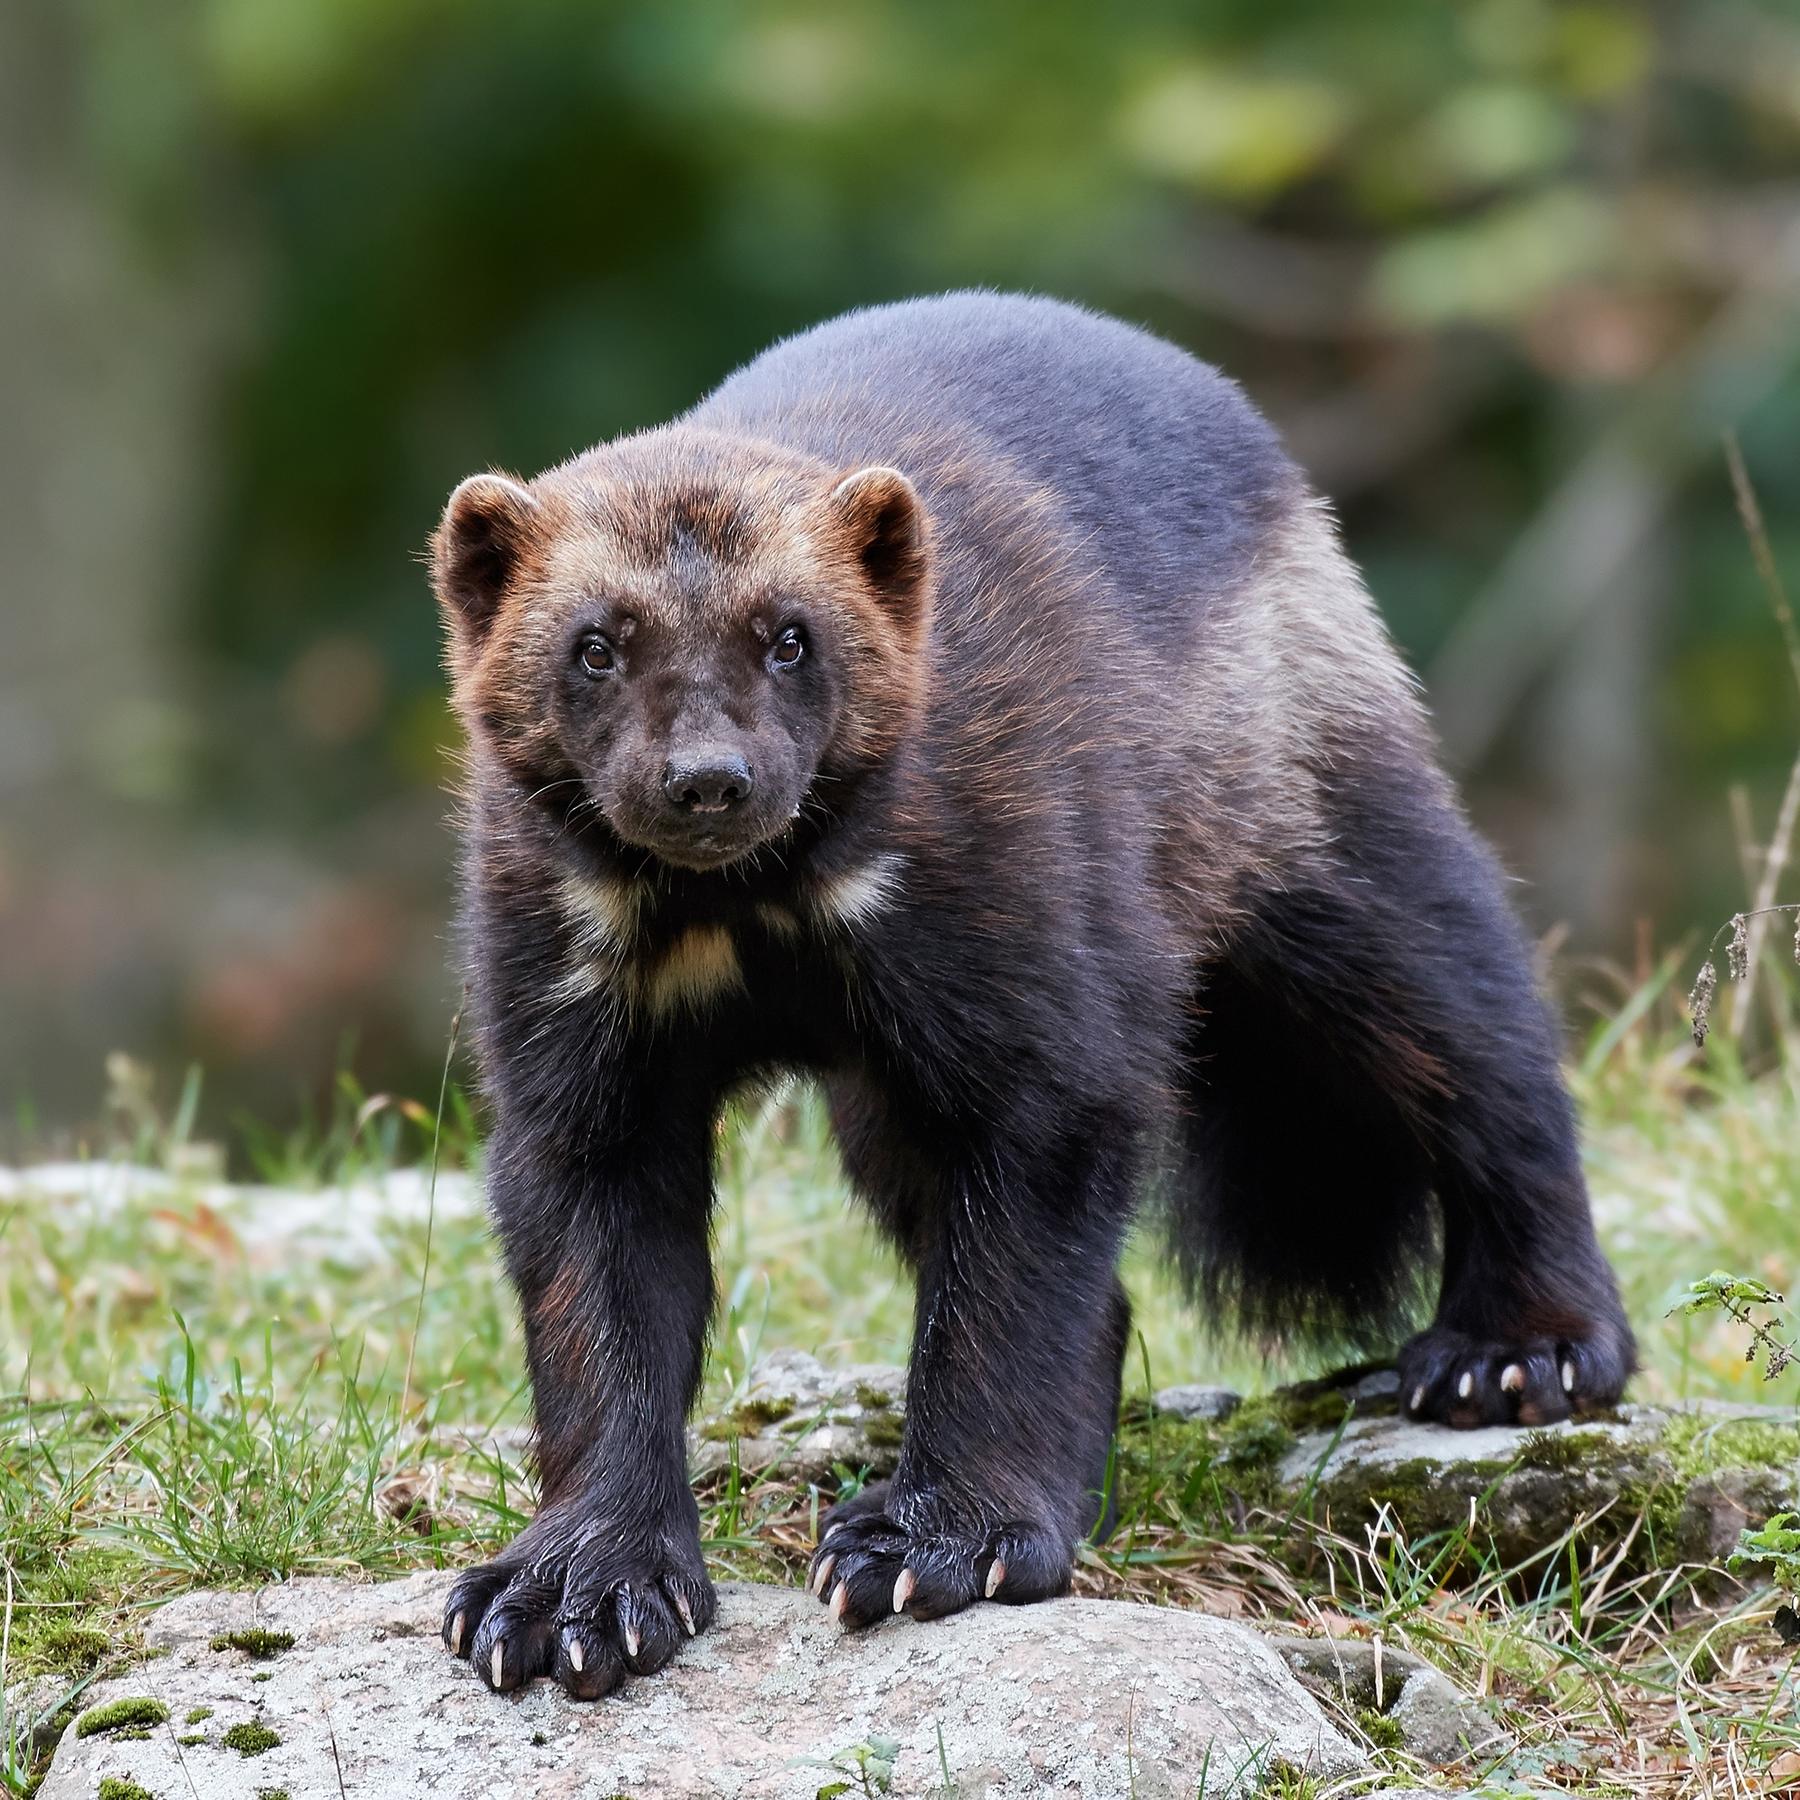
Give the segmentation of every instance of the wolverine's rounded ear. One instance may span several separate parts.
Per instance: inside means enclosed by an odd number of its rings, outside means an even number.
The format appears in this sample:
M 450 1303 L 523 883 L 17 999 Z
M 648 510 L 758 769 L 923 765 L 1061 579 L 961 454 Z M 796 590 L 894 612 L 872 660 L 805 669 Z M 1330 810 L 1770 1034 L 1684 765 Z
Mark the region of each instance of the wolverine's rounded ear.
M 470 476 L 453 491 L 431 543 L 432 584 L 454 630 L 467 641 L 477 644 L 487 631 L 522 552 L 536 530 L 541 512 L 539 504 L 523 485 L 501 474 L 489 473 Z
M 910 624 L 915 622 L 923 595 L 927 565 L 925 515 L 918 493 L 905 475 L 893 467 L 871 465 L 846 476 L 832 490 L 831 503 L 850 534 L 864 573 L 883 600 Z

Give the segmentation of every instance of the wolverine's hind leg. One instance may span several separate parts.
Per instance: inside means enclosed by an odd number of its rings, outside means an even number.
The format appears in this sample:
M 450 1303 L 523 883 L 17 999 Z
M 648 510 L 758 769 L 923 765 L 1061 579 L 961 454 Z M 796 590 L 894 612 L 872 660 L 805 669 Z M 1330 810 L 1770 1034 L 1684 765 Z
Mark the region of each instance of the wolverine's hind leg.
M 1595 1239 L 1555 1037 L 1494 865 L 1428 771 L 1361 768 L 1340 774 L 1330 795 L 1331 849 L 1263 898 L 1201 993 L 1192 1089 L 1196 1209 L 1177 1225 L 1204 1280 L 1241 1294 L 1252 1324 L 1344 1326 L 1403 1296 L 1407 1261 L 1429 1253 L 1432 1193 L 1441 1223 L 1443 1273 L 1434 1322 L 1401 1351 L 1402 1399 L 1412 1413 L 1462 1426 L 1513 1419 L 1538 1423 L 1617 1400 L 1633 1365 L 1633 1346 L 1613 1278 Z

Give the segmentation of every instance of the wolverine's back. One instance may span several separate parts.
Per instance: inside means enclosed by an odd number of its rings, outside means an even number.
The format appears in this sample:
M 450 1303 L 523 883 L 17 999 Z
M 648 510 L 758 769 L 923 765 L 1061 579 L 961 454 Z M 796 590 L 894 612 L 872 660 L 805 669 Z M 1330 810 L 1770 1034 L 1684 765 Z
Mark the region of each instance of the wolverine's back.
M 1300 500 L 1304 485 L 1274 433 L 1232 381 L 1186 352 L 1142 330 L 1061 301 L 969 290 L 860 310 L 780 342 L 731 376 L 688 416 L 696 423 L 749 433 L 849 468 L 873 460 L 901 465 L 941 513 L 964 505 L 971 485 L 1017 483 L 1054 502 L 1055 519 L 1038 519 L 1085 548 L 1122 602 L 1149 619 L 1240 583 L 1265 531 Z
M 1324 513 L 1272 429 L 1231 379 L 1154 334 L 1064 302 L 974 290 L 857 311 L 777 344 L 732 376 L 688 417 L 695 424 L 763 439 L 838 466 L 891 462 L 919 487 L 931 520 L 937 575 L 936 627 L 968 691 L 940 693 L 930 728 L 947 739 L 951 763 L 979 765 L 985 748 L 1029 719 L 1027 760 L 1071 792 L 1157 795 L 1156 881 L 1190 936 L 1211 938 L 1230 916 L 1244 871 L 1286 862 L 1329 835 L 1314 777 L 1354 739 L 1363 754 L 1389 749 L 1416 766 L 1424 734 L 1409 679 Z

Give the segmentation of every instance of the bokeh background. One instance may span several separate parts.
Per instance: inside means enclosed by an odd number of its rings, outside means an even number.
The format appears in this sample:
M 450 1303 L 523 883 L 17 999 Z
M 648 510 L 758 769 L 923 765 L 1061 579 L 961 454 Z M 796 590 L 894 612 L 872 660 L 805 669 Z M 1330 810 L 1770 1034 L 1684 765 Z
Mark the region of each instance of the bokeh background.
M 488 464 L 528 471 L 682 407 L 770 339 L 849 306 L 968 283 L 1048 290 L 1147 323 L 1239 376 L 1329 494 L 1402 644 L 1428 681 L 1452 765 L 1513 869 L 1530 922 L 1578 955 L 1636 968 L 1743 902 L 1747 846 L 1766 837 L 1800 738 L 1800 701 L 1734 508 L 1721 434 L 1736 430 L 1783 569 L 1800 564 L 1800 15 L 1778 0 L 1550 4 L 1548 0 L 1232 0 L 1217 5 L 601 3 L 597 0 L 19 0 L 0 11 L 0 1094 L 9 1142 L 78 1142 L 106 1104 L 108 1052 L 126 1052 L 170 1089 L 201 1066 L 200 1129 L 298 1120 L 348 1067 L 368 1089 L 431 1093 L 458 987 L 448 968 L 450 730 L 419 549 L 453 483 Z

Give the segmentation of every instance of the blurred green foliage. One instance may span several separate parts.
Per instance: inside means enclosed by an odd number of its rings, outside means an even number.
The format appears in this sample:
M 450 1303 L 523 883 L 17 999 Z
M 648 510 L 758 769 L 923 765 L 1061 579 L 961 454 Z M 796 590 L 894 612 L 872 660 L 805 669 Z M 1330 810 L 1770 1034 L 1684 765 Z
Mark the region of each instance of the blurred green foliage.
M 155 910 L 136 905 L 130 982 L 97 949 L 26 969 L 33 1087 L 52 1119 L 73 1116 L 106 1048 L 209 1063 L 209 1094 L 268 1106 L 335 1068 L 339 1032 L 360 1027 L 368 1078 L 428 1090 L 455 984 L 439 973 L 451 840 L 437 825 L 451 741 L 419 548 L 455 480 L 488 464 L 528 471 L 677 410 L 771 339 L 848 306 L 967 283 L 1049 290 L 1141 320 L 1230 369 L 1272 415 L 1329 494 L 1404 646 L 1432 683 L 1451 755 L 1509 860 L 1534 882 L 1533 923 L 1571 922 L 1580 946 L 1619 954 L 1735 906 L 1744 884 L 1726 787 L 1746 782 L 1751 832 L 1768 830 L 1800 717 L 1717 454 L 1720 430 L 1736 426 L 1784 568 L 1800 553 L 1800 17 L 1777 1 L 1223 0 L 1215 4 L 615 4 L 578 0 L 197 0 L 178 8 L 67 0 L 12 21 L 41 137 L 26 178 L 75 195 L 113 245 L 104 280 L 173 309 L 194 424 L 155 453 L 181 524 L 141 603 L 169 657 L 155 719 L 94 778 L 141 856 L 173 869 Z M 196 884 L 278 845 L 334 884 L 312 913 L 244 931 L 225 975 L 218 933 L 183 936 L 182 873 L 199 841 L 226 847 Z M 0 848 L 0 907 L 71 918 L 28 835 Z M 94 331 L 129 336 L 133 305 L 101 295 Z M 111 980 L 112 1010 L 66 1005 L 69 988 Z

